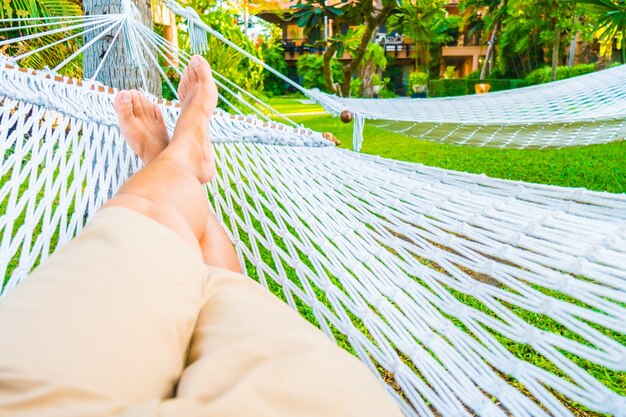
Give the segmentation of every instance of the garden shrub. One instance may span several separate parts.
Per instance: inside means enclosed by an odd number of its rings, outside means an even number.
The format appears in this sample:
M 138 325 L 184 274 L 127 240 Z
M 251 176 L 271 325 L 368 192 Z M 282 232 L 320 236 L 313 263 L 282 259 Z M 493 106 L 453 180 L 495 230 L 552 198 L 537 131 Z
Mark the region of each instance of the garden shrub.
M 362 84 L 363 82 L 360 78 L 356 78 L 352 80 L 351 87 L 351 97 L 358 97 L 360 93 Z
M 394 93 L 395 92 L 389 90 L 385 88 L 386 89 L 382 89 L 379 93 L 379 97 L 384 99 L 385 98 L 394 98 L 398 97 L 398 94 Z
M 467 90 L 469 94 L 475 94 L 475 84 L 485 83 L 490 84 L 490 92 L 500 91 L 523 87 L 528 86 L 527 80 L 517 79 L 489 79 L 481 80 L 471 79 L 473 80 L 467 79 Z
M 507 90 L 509 89 L 529 86 L 527 80 L 515 79 L 487 79 L 483 80 L 473 79 L 441 79 L 430 81 L 428 95 L 430 97 L 436 97 L 457 96 L 469 94 L 475 94 L 475 84 L 486 83 L 491 85 L 490 92 Z
M 443 80 L 432 80 L 429 82 L 428 95 L 430 97 L 440 97 L 444 95 Z
M 535 70 L 529 73 L 525 78 L 529 85 L 536 85 L 545 83 L 551 80 L 551 67 L 543 67 Z
M 557 67 L 557 80 L 561 80 L 590 73 L 596 70 L 595 64 L 580 64 L 573 67 L 565 66 L 561 66 Z M 547 66 L 535 70 L 528 74 L 525 79 L 530 85 L 534 85 L 546 83 L 552 81 L 552 71 L 551 67 Z
M 306 88 L 318 88 L 323 91 L 329 92 L 326 86 L 323 73 L 323 59 L 321 55 L 307 54 L 299 56 L 297 63 L 297 74 L 302 80 L 302 86 Z M 336 58 L 331 59 L 331 69 L 333 76 L 334 83 L 341 83 L 343 78 L 342 66 Z
M 511 79 L 511 84 L 510 88 L 512 89 L 516 88 L 520 88 L 529 86 L 529 84 L 527 80 L 523 79 Z
M 428 94 L 430 98 L 431 97 L 458 96 L 467 95 L 467 80 L 463 79 L 441 79 L 439 80 L 434 80 L 430 81 Z
M 261 42 L 260 49 L 264 62 L 269 66 L 284 75 L 288 75 L 288 70 L 286 61 L 284 57 L 284 48 L 280 42 L 273 38 L 268 38 L 270 39 Z M 264 92 L 270 97 L 285 94 L 288 86 L 286 82 L 264 68 L 262 73 L 263 79 Z

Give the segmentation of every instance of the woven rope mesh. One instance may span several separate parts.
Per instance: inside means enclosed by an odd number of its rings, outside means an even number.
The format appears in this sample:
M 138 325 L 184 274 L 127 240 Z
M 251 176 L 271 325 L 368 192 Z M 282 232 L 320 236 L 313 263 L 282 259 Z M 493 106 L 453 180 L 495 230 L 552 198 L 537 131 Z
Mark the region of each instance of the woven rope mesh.
M 208 186 L 208 195 L 217 215 L 228 230 L 248 274 L 364 362 L 387 386 L 409 416 L 566 416 L 590 412 L 626 416 L 626 220 L 626 196 L 506 181 L 359 155 L 330 146 L 317 135 L 218 114 L 211 123 L 217 156 L 219 176 Z M 0 69 L 0 234 L 0 270 L 6 275 L 3 294 L 8 293 L 35 265 L 73 237 L 106 199 L 141 165 L 119 135 L 111 105 L 112 95 L 5 68 Z M 175 107 L 164 107 L 167 124 L 172 127 L 178 113 Z
M 349 110 L 369 120 L 374 124 L 387 130 L 434 141 L 474 146 L 517 148 L 535 148 L 579 146 L 609 142 L 623 138 L 626 133 L 626 65 L 569 79 L 537 86 L 470 96 L 427 99 L 368 99 L 342 98 L 315 91 L 309 93 L 328 110 L 336 114 Z

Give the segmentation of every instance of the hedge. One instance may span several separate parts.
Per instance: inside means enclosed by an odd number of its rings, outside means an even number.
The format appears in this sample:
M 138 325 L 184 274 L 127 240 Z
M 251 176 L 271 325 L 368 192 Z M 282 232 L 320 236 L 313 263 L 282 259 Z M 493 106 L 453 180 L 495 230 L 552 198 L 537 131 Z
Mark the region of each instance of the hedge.
M 475 84 L 486 83 L 491 84 L 490 92 L 506 90 L 514 88 L 518 88 L 528 86 L 528 81 L 521 79 L 487 79 L 483 80 L 469 79 L 442 79 L 430 81 L 428 95 L 430 97 L 438 97 L 457 96 L 471 94 L 475 94 Z
M 595 64 L 580 64 L 573 67 L 563 66 L 557 67 L 557 80 L 561 80 L 590 73 L 596 70 Z M 531 85 L 547 83 L 552 81 L 552 68 L 546 66 L 533 71 L 526 76 L 526 81 Z

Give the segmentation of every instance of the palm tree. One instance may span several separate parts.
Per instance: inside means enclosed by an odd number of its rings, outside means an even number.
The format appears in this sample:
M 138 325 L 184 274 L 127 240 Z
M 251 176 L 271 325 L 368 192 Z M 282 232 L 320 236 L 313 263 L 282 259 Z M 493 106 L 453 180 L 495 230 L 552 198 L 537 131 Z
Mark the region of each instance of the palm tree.
M 96 79 L 100 82 L 111 87 L 127 89 L 143 87 L 143 77 L 146 81 L 147 92 L 157 95 L 162 95 L 162 87 L 159 73 L 155 65 L 147 54 L 154 54 L 154 50 L 143 50 L 145 61 L 145 68 L 128 64 L 131 60 L 125 43 L 121 37 L 113 38 L 106 37 L 96 42 L 85 51 L 83 59 L 84 74 L 86 78 L 94 75 L 105 53 L 111 45 L 111 51 L 108 55 Z M 122 13 L 124 9 L 122 0 L 84 0 L 83 5 L 86 14 L 90 15 Z M 138 13 L 138 18 L 147 28 L 152 28 L 152 10 L 150 1 L 140 0 L 132 0 Z M 101 32 L 95 31 L 84 36 L 87 43 Z
M 10 19 L 28 17 L 43 18 L 57 16 L 76 16 L 83 15 L 79 0 L 13 0 L 4 3 L 0 10 L 0 19 Z M 33 54 L 29 55 L 20 61 L 20 65 L 33 68 L 53 67 L 60 63 L 80 47 L 81 40 L 79 37 L 59 44 L 54 47 L 45 49 Z M 27 42 L 19 42 L 6 48 L 2 53 L 17 57 L 68 36 L 67 32 L 54 35 L 48 35 L 32 39 Z M 24 28 L 2 33 L 6 38 L 15 38 L 25 35 L 44 32 L 49 28 L 43 27 L 33 27 L 31 28 Z M 75 60 L 63 69 L 64 74 L 76 77 L 80 77 L 83 72 L 79 61 Z M 15 26 L 15 23 L 4 23 L 0 26 L 5 27 Z
M 461 18 L 456 16 L 448 16 L 443 7 L 444 2 L 440 0 L 413 0 L 403 2 L 403 7 L 391 18 L 387 24 L 389 29 L 396 29 L 401 33 L 406 35 L 413 40 L 415 47 L 415 65 L 416 71 L 425 70 L 423 71 L 428 72 L 431 45 L 440 45 L 452 39 L 449 35 L 447 31 L 458 28 L 461 22 Z
M 612 42 L 619 34 L 621 37 L 620 47 L 622 55 L 622 63 L 626 63 L 626 35 L 626 0 L 578 0 L 578 3 L 593 5 L 601 14 L 596 24 L 595 29 L 599 31 L 599 39 Z

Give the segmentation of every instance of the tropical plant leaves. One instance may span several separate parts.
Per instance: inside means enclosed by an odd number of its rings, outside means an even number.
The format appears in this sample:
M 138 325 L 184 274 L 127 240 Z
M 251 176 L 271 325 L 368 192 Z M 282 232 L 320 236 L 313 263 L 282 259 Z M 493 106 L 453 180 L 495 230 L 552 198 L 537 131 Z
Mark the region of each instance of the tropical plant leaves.
M 42 20 L 34 20 L 29 24 L 37 24 L 45 22 L 44 18 L 59 16 L 77 16 L 82 15 L 82 9 L 76 1 L 70 0 L 1 0 L 0 19 L 29 18 L 42 18 Z M 53 47 L 41 50 L 21 60 L 20 65 L 37 69 L 48 67 L 53 68 L 78 49 L 82 40 L 80 36 L 58 44 Z M 9 45 L 2 53 L 14 56 L 18 56 L 44 47 L 67 37 L 72 34 L 68 32 L 61 32 L 56 34 L 36 37 L 28 41 Z M 40 27 L 18 28 L 13 31 L 4 32 L 3 35 L 7 38 L 17 38 L 21 36 L 32 34 L 41 34 L 50 29 L 50 25 Z M 82 63 L 80 55 L 60 71 L 62 74 L 80 78 L 82 74 Z M 2 22 L 0 27 L 12 27 L 19 26 L 19 22 Z

